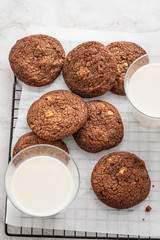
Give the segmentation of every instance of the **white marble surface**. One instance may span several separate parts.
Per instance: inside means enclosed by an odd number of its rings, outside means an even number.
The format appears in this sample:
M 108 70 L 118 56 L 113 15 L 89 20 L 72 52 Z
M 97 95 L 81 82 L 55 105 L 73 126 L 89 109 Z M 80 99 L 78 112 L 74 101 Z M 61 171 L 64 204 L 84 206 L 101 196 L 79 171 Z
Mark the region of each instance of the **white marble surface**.
M 30 27 L 35 27 L 44 26 L 84 29 L 131 32 L 152 32 L 160 30 L 160 0 L 136 0 L 132 1 L 128 0 L 81 0 L 77 1 L 71 0 L 22 0 L 24 1 L 16 0 L 6 0 L 1 2 L 0 7 L 0 48 L 1 52 L 0 57 L 0 106 L 0 154 L 0 222 L 0 239 L 12 239 L 4 235 L 4 207 L 5 202 L 4 179 L 4 173 L 7 165 L 10 125 L 11 104 L 12 92 L 13 76 L 8 63 L 8 53 L 11 47 L 17 39 L 22 37 L 28 34 Z

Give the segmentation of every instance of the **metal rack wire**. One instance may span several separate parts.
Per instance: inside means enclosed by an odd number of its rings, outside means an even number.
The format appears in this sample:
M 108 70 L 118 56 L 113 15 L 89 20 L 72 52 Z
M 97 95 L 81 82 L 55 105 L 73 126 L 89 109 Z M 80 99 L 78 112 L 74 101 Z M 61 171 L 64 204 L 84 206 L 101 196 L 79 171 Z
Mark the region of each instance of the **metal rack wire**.
M 87 232 L 70 231 L 64 230 L 47 229 L 41 228 L 43 229 L 26 228 L 20 227 L 16 227 L 5 224 L 5 231 L 6 235 L 16 237 L 24 237 L 51 238 L 59 238 L 90 239 L 116 239 L 123 240 L 121 239 L 130 240 L 151 239 L 153 240 L 160 239 L 160 238 L 144 237 L 136 236 L 112 234 L 91 233 Z M 10 132 L 9 153 L 8 162 L 11 160 L 11 147 L 14 130 L 18 116 L 18 112 L 21 93 L 21 86 L 16 82 L 18 82 L 15 76 L 14 78 L 12 102 L 11 123 Z M 6 213 L 7 211 L 7 203 L 6 205 Z

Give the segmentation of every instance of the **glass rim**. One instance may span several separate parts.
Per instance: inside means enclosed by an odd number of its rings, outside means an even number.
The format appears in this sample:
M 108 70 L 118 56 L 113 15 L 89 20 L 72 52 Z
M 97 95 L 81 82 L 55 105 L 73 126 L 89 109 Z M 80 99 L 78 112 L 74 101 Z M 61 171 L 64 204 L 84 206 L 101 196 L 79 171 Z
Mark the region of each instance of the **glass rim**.
M 141 56 L 138 58 L 133 62 L 132 63 L 127 70 L 126 75 L 125 73 L 124 84 L 124 88 L 126 96 L 128 100 L 132 106 L 134 108 L 140 113 L 146 117 L 156 120 L 160 120 L 160 117 L 154 116 L 152 116 L 143 112 L 134 105 L 132 101 L 131 101 L 129 96 L 127 92 L 127 86 L 126 88 L 127 83 L 126 85 L 127 80 L 127 76 L 130 70 L 136 62 L 140 61 L 139 60 L 144 58 L 148 56 L 148 57 L 150 56 L 154 56 L 156 57 L 160 55 L 152 54 L 147 54 L 149 53 L 145 54 Z M 147 65 L 151 63 L 147 63 L 146 65 Z M 139 70 L 141 67 L 139 69 L 135 71 L 135 72 Z M 160 65 L 160 62 L 159 63 Z
M 70 156 L 67 152 L 60 148 L 56 146 L 48 144 L 37 144 L 25 148 L 18 152 L 11 160 L 8 164 L 5 172 L 4 179 L 4 183 L 5 189 L 7 196 L 7 197 L 14 207 L 23 214 L 25 214 L 31 217 L 39 218 L 46 218 L 54 216 L 62 212 L 68 208 L 72 203 L 75 199 L 79 191 L 80 187 L 80 172 L 78 167 L 76 163 Z M 17 156 L 21 153 L 28 149 L 36 147 L 41 147 L 39 146 L 49 147 L 57 149 L 61 151 L 66 154 L 73 163 L 76 168 L 78 177 L 78 183 L 76 191 L 73 197 L 69 203 L 62 209 L 61 210 L 54 213 L 42 216 L 41 215 L 37 216 L 36 214 L 30 214 L 20 209 L 12 200 L 8 193 L 6 185 L 7 185 L 6 182 L 7 170 L 8 172 L 9 167 L 13 162 L 16 157 Z M 56 160 L 60 161 L 59 159 Z

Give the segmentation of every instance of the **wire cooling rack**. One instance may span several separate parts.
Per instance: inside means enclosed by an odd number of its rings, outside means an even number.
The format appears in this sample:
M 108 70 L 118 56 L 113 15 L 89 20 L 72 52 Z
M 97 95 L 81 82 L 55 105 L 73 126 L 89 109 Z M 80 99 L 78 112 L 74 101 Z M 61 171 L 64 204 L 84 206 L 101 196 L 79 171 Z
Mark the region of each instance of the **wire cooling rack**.
M 154 240 L 156 239 L 160 239 L 160 238 L 144 237 L 139 236 L 123 235 L 118 234 L 116 235 L 105 233 L 107 234 L 96 233 L 84 232 L 74 231 L 60 230 L 50 229 L 46 229 L 42 228 L 42 229 L 29 228 L 17 227 L 6 224 L 5 225 L 5 231 L 6 235 L 16 237 L 28 237 L 49 238 L 65 238 L 86 239 L 124 239 L 129 240 L 150 239 Z M 19 105 L 21 94 L 21 87 L 17 82 L 17 80 L 15 76 L 14 78 L 12 104 L 11 122 L 10 133 L 9 152 L 8 163 L 11 159 L 11 149 L 12 141 L 14 130 L 18 116 Z M 6 205 L 6 214 L 7 212 L 7 203 Z

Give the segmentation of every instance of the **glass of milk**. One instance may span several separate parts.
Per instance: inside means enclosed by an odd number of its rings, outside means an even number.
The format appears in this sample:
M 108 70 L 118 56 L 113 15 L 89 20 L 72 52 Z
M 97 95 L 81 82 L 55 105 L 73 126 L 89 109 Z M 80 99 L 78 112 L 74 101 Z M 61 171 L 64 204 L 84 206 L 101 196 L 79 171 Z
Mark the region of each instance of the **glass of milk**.
M 142 56 L 133 62 L 129 68 L 125 76 L 124 85 L 126 95 L 128 99 L 132 106 L 132 110 L 134 115 L 139 122 L 146 126 L 151 127 L 155 127 L 160 126 L 160 56 L 156 56 L 148 54 Z
M 43 144 L 41 145 L 35 145 L 27 148 L 18 153 L 12 160 L 9 164 L 6 172 L 5 179 L 5 184 L 7 195 L 10 200 L 15 207 L 22 212 L 32 216 L 39 217 L 47 217 L 52 216 L 59 213 L 68 207 L 77 195 L 79 189 L 80 177 L 78 168 L 76 164 L 70 157 L 66 152 L 54 146 Z

